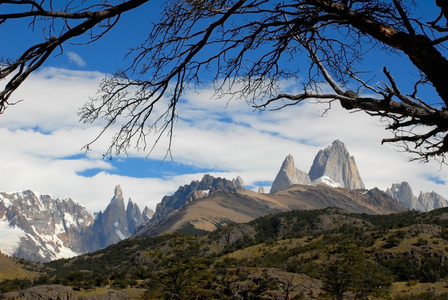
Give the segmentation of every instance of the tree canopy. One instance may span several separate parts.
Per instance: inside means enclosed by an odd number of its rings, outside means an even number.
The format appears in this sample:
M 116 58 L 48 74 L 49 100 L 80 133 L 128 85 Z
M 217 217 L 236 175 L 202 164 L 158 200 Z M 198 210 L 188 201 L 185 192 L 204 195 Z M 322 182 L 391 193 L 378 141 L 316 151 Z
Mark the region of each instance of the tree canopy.
M 445 46 L 448 39 L 448 2 L 441 0 L 428 1 L 406 0 L 299 0 L 295 1 L 241 0 L 168 0 L 163 2 L 161 15 L 147 15 L 150 22 L 149 35 L 128 53 L 130 63 L 102 82 L 98 92 L 79 112 L 82 122 L 90 123 L 100 119 L 106 120 L 105 130 L 120 119 L 123 125 L 113 138 L 108 154 L 120 153 L 133 143 L 139 148 L 146 148 L 146 136 L 154 132 L 159 138 L 166 133 L 171 137 L 177 115 L 177 106 L 185 90 L 206 84 L 213 85 L 217 97 L 229 96 L 235 99 L 243 99 L 258 109 L 282 109 L 309 100 L 331 104 L 338 101 L 346 110 L 360 110 L 387 121 L 386 126 L 394 135 L 381 141 L 395 143 L 424 161 L 434 158 L 444 162 L 448 147 L 448 63 Z M 150 0 L 94 1 L 75 0 L 62 4 L 52 0 L 32 1 L 9 0 L 0 2 L 0 26 L 14 20 L 29 22 L 29 30 L 43 33 L 43 40 L 12 58 L 3 57 L 0 63 L 0 78 L 7 82 L 0 93 L 0 113 L 12 104 L 11 95 L 29 75 L 40 67 L 57 50 L 76 37 L 85 36 L 88 43 L 93 43 L 113 30 L 122 15 L 129 11 L 139 9 Z M 367 58 L 373 54 L 382 53 L 412 65 L 414 70 L 404 78 L 396 79 L 399 74 L 392 73 L 386 61 L 376 61 L 375 66 L 381 65 L 383 72 L 375 73 Z M 283 89 L 283 81 L 295 81 L 294 91 Z

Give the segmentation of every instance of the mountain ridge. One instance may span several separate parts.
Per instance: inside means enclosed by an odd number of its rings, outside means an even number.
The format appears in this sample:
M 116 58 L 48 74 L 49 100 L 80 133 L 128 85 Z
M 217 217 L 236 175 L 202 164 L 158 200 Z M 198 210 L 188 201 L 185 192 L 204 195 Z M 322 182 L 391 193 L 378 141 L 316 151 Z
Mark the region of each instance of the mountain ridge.
M 421 211 L 428 211 L 448 206 L 448 201 L 440 195 L 434 192 L 424 192 L 420 191 L 419 196 L 415 196 L 409 183 L 405 181 L 399 183 L 392 184 L 392 186 L 385 191 L 393 197 L 400 203 L 409 209 Z
M 124 202 L 121 187 L 116 185 L 114 196 L 104 212 L 99 212 L 96 219 L 81 205 L 71 198 L 54 199 L 49 195 L 43 195 L 31 190 L 11 193 L 0 192 L 0 233 L 4 241 L 0 245 L 0 251 L 12 256 L 38 262 L 44 262 L 56 259 L 70 257 L 104 248 L 133 235 L 144 224 L 144 219 L 138 207 L 129 199 L 127 209 L 124 208 Z M 151 213 L 147 208 L 146 217 Z
M 356 165 L 354 157 L 350 155 L 343 142 L 336 139 L 331 145 L 317 153 L 315 157 L 308 173 L 307 173 L 296 168 L 293 157 L 290 153 L 285 159 L 273 182 L 270 193 L 274 193 L 278 191 L 284 190 L 295 184 L 304 184 L 308 185 L 325 184 L 334 187 L 341 187 L 351 189 L 364 189 L 365 187 Z
M 356 165 L 354 157 L 350 155 L 344 144 L 339 140 L 335 140 L 330 146 L 318 152 L 308 173 L 311 180 L 315 181 L 325 176 L 330 178 L 341 187 L 349 189 L 364 189 L 365 187 Z
M 69 198 L 57 199 L 31 191 L 26 191 L 15 193 L 0 193 L 0 233 L 10 242 L 0 245 L 0 250 L 11 255 L 36 261 L 47 261 L 102 249 L 137 234 L 141 236 L 161 234 L 177 230 L 196 233 L 215 230 L 230 224 L 247 222 L 261 216 L 297 209 L 305 210 L 338 207 L 351 212 L 374 214 L 388 214 L 410 209 L 426 210 L 447 206 L 447 200 L 435 193 L 421 193 L 417 198 L 412 192 L 409 183 L 395 184 L 385 192 L 376 188 L 365 190 L 354 160 L 341 141 L 337 140 L 328 147 L 318 152 L 310 169 L 313 181 L 308 174 L 296 168 L 291 154 L 286 157 L 273 183 L 270 194 L 265 194 L 263 189 L 259 187 L 259 193 L 246 189 L 243 179 L 239 176 L 231 180 L 205 174 L 201 180 L 194 180 L 180 187 L 174 194 L 164 196 L 154 212 L 146 206 L 142 212 L 130 197 L 126 205 L 120 185 L 115 186 L 114 195 L 104 211 L 100 211 L 95 218 L 75 201 Z M 343 165 L 342 170 L 336 170 L 339 163 Z M 337 187 L 347 184 L 349 188 Z M 362 187 L 358 189 L 350 188 L 357 186 Z
M 161 221 L 148 223 L 136 236 L 151 236 L 178 231 L 185 233 L 196 233 L 213 231 L 229 224 L 248 222 L 254 219 L 271 214 L 295 210 L 303 210 L 322 209 L 328 207 L 338 207 L 350 212 L 373 214 L 388 214 L 406 211 L 405 207 L 400 204 L 388 194 L 376 188 L 369 190 L 351 190 L 340 188 L 334 188 L 324 185 L 293 185 L 287 189 L 273 194 L 260 194 L 250 190 L 243 190 L 233 193 L 221 190 L 210 195 L 190 202 L 186 202 L 184 206 L 171 214 Z

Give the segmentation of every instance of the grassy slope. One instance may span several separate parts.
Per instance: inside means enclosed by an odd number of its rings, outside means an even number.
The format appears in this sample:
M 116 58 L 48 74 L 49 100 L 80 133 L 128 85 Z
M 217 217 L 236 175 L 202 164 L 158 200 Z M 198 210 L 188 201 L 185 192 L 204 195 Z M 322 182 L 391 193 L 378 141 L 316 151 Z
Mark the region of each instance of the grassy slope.
M 360 234 L 375 238 L 365 253 L 373 253 L 376 248 L 379 252 L 396 254 L 405 253 L 413 249 L 418 249 L 420 254 L 426 253 L 429 248 L 435 252 L 448 253 L 448 241 L 439 234 L 431 234 L 433 227 L 444 228 L 448 226 L 448 209 L 439 210 L 431 213 L 410 212 L 386 216 L 375 216 L 363 214 L 348 214 L 336 209 L 309 211 L 297 211 L 263 217 L 244 225 L 228 226 L 202 238 L 210 252 L 215 253 L 215 263 L 219 263 L 220 258 L 229 258 L 237 261 L 248 262 L 245 267 L 253 270 L 261 268 L 275 268 L 279 270 L 285 270 L 284 266 L 292 260 L 304 259 L 303 266 L 309 261 L 313 264 L 319 264 L 325 256 L 319 254 L 317 246 L 325 235 L 336 236 L 342 232 L 347 235 L 357 236 Z M 53 262 L 47 265 L 58 270 L 60 274 L 66 274 L 74 270 L 89 270 L 93 272 L 104 271 L 107 278 L 118 271 L 130 270 L 138 266 L 144 268 L 153 266 L 144 253 L 152 249 L 158 249 L 167 239 L 161 237 L 157 238 L 139 238 L 127 240 L 103 250 L 72 259 Z M 447 292 L 446 283 L 441 282 L 431 283 L 410 282 L 395 282 L 391 288 L 392 295 L 415 294 L 435 290 L 439 292 Z M 397 234 L 398 230 L 405 231 L 406 235 L 397 246 L 388 248 L 383 247 L 389 237 Z M 241 246 L 228 247 L 222 241 L 233 240 Z M 306 270 L 295 270 L 293 274 L 306 273 Z M 426 245 L 419 245 L 419 241 L 427 241 Z M 254 243 L 243 243 L 251 239 Z M 288 253 L 288 257 L 279 258 Z M 283 265 L 274 265 L 278 262 Z M 240 228 L 245 227 L 246 231 Z M 222 251 L 228 249 L 232 251 Z
M 18 260 L 9 257 L 1 253 L 0 254 L 0 281 L 2 281 L 6 279 L 25 278 L 32 278 L 36 277 L 36 273 L 25 270 L 19 263 Z

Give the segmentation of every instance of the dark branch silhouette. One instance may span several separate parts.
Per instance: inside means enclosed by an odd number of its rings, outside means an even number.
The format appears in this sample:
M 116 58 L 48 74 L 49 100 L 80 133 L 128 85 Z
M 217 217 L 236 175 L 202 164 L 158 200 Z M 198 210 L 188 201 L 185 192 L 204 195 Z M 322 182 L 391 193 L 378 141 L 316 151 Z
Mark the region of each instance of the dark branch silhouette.
M 90 123 L 100 119 L 107 120 L 104 131 L 120 120 L 121 128 L 116 134 L 106 154 L 110 155 L 124 151 L 134 144 L 139 148 L 147 148 L 146 138 L 149 133 L 156 133 L 156 144 L 165 133 L 171 139 L 177 115 L 178 103 L 186 89 L 193 89 L 206 84 L 213 84 L 218 97 L 229 96 L 234 99 L 243 99 L 258 109 L 282 109 L 310 100 L 331 104 L 338 101 L 346 110 L 360 110 L 389 122 L 387 128 L 395 135 L 382 141 L 398 144 L 421 160 L 438 159 L 443 162 L 448 149 L 448 115 L 446 110 L 448 103 L 448 63 L 445 45 L 448 39 L 448 6 L 445 1 L 431 0 L 425 3 L 399 0 L 347 0 L 343 1 L 319 0 L 282 1 L 252 0 L 248 1 L 198 0 L 165 1 L 161 16 L 153 16 L 149 36 L 129 53 L 130 64 L 102 82 L 97 96 L 93 97 L 79 112 L 82 122 Z M 30 22 L 32 28 L 43 27 L 48 32 L 61 32 L 31 47 L 16 59 L 4 60 L 1 65 L 0 78 L 7 78 L 8 82 L 0 95 L 0 112 L 4 111 L 11 95 L 29 74 L 41 66 L 52 52 L 74 37 L 88 35 L 92 43 L 113 28 L 122 13 L 139 7 L 147 1 L 129 0 L 116 5 L 105 1 L 74 1 L 59 10 L 52 9 L 54 2 L 16 1 L 1 1 L 0 6 L 8 5 L 10 13 L 0 13 L 0 24 L 16 18 Z M 363 59 L 374 51 L 414 65 L 413 75 L 397 79 L 389 67 L 379 59 L 376 66 L 368 66 Z M 282 89 L 281 81 L 295 80 L 298 92 L 293 94 Z M 382 72 L 372 75 L 378 66 Z M 433 94 L 427 94 L 428 88 L 433 90 Z

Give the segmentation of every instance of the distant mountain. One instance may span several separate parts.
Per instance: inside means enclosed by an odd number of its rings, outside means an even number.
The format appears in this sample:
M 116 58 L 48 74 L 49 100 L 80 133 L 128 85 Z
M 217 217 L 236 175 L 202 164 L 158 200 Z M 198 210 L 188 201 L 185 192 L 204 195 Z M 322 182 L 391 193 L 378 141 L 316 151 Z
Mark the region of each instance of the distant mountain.
M 338 207 L 350 212 L 373 214 L 387 214 L 406 211 L 406 209 L 390 196 L 378 189 L 366 190 L 351 190 L 339 188 L 337 189 L 323 185 L 316 186 L 310 185 L 293 185 L 289 189 L 271 194 L 262 194 L 247 190 L 240 190 L 233 192 L 222 190 L 216 190 L 212 194 L 186 202 L 182 205 L 159 221 L 154 220 L 145 225 L 144 229 L 136 235 L 141 236 L 153 236 L 178 230 L 185 233 L 195 233 L 207 231 L 213 231 L 228 224 L 241 223 L 249 221 L 265 215 L 289 211 L 296 209 L 305 210 L 320 209 L 330 207 Z M 179 189 L 185 191 L 184 186 Z
M 94 222 L 93 216 L 88 213 L 86 209 L 71 198 L 61 199 L 53 199 L 48 195 L 41 195 L 30 190 L 9 194 L 0 192 L 0 235 L 2 239 L 0 250 L 9 255 L 34 261 L 47 261 L 55 259 L 74 256 L 88 251 L 86 238 L 90 235 L 90 229 Z
M 258 193 L 247 189 L 242 178 L 238 176 L 232 180 L 205 175 L 200 179 L 179 187 L 175 194 L 164 196 L 154 212 L 146 206 L 143 211 L 130 198 L 126 205 L 120 185 L 116 186 L 113 197 L 106 209 L 93 216 L 71 198 L 57 199 L 28 190 L 16 193 L 0 193 L 0 235 L 2 239 L 0 250 L 4 253 L 20 258 L 41 262 L 73 256 L 102 249 L 134 235 L 151 236 L 178 230 L 188 233 L 195 233 L 214 230 L 230 224 L 247 222 L 265 215 L 294 210 L 310 210 L 337 207 L 349 212 L 372 214 L 388 214 L 400 212 L 410 209 L 425 211 L 448 206 L 447 200 L 435 193 L 421 193 L 417 198 L 408 183 L 395 184 L 385 192 L 376 188 L 369 190 L 365 189 L 354 160 L 341 141 L 336 140 L 327 148 L 318 152 L 308 174 L 296 168 L 292 154 L 286 157 L 272 185 L 270 194 L 265 194 L 264 189 L 260 187 Z
M 364 185 L 358 171 L 354 158 L 350 155 L 342 141 L 336 140 L 327 148 L 318 152 L 308 174 L 300 170 L 295 167 L 293 156 L 288 155 L 284 161 L 272 185 L 270 193 L 274 193 L 286 189 L 295 184 L 325 184 L 334 187 L 340 187 L 350 189 L 364 189 Z
M 240 190 L 245 190 L 246 188 L 246 187 L 243 180 L 240 176 L 237 176 L 237 178 L 233 179 L 232 182 L 237 189 Z
M 323 150 L 319 151 L 315 158 L 310 170 L 309 175 L 310 179 L 315 182 L 322 178 L 328 177 L 335 183 L 341 187 L 349 189 L 364 189 L 364 185 L 362 181 L 356 165 L 354 157 L 350 155 L 345 146 L 341 141 L 335 140 L 332 145 Z
M 190 184 L 179 187 L 177 191 L 172 196 L 164 196 L 159 204 L 157 204 L 155 212 L 151 222 L 155 223 L 159 222 L 172 213 L 180 209 L 188 203 L 201 198 L 207 197 L 217 191 L 226 191 L 234 195 L 239 190 L 243 190 L 246 188 L 242 186 L 242 179 L 239 179 L 237 185 L 233 182 L 226 179 L 216 178 L 207 174 L 203 177 L 201 181 L 196 180 L 191 182 Z
M 138 228 L 148 221 L 143 215 L 139 207 L 135 202 L 134 204 L 130 198 L 128 201 L 126 210 L 127 224 L 128 231 L 133 234 L 134 233 L 138 230 Z
M 156 235 L 177 230 L 187 232 L 212 231 L 228 224 L 244 222 L 268 214 L 297 209 L 303 210 L 318 209 L 329 207 L 338 207 L 350 212 L 373 214 L 388 214 L 412 209 L 426 211 L 448 206 L 448 201 L 436 193 L 420 193 L 419 197 L 414 196 L 409 185 L 405 182 L 400 185 L 395 185 L 386 192 L 376 189 L 366 190 L 356 165 L 354 157 L 350 155 L 342 141 L 336 140 L 329 147 L 318 152 L 308 174 L 296 168 L 292 154 L 286 157 L 272 185 L 270 194 L 265 194 L 263 189 L 259 189 L 258 193 L 246 190 L 241 177 L 231 181 L 206 175 L 201 181 L 194 181 L 189 185 L 181 186 L 174 195 L 165 197 L 157 207 L 154 218 L 149 222 L 139 234 L 144 235 Z
M 409 209 L 421 211 L 425 212 L 439 208 L 448 207 L 448 201 L 440 195 L 434 192 L 420 192 L 418 197 L 414 195 L 411 187 L 408 182 L 404 182 L 400 183 L 392 184 L 391 188 L 389 188 L 385 191 L 401 204 Z
M 125 239 L 136 233 L 137 229 L 145 223 L 145 221 L 136 203 L 135 205 L 129 198 L 126 210 L 125 208 L 123 194 L 120 185 L 117 185 L 115 189 L 114 195 L 104 212 L 100 212 L 97 217 L 93 226 L 93 231 L 91 241 L 92 244 L 95 249 L 101 249 Z
M 143 211 L 142 214 L 143 221 L 146 223 L 147 222 L 154 216 L 154 211 L 146 206 Z
M 59 199 L 54 199 L 49 195 L 41 195 L 30 190 L 13 193 L 0 192 L 0 235 L 2 239 L 0 246 L 0 251 L 12 256 L 38 262 L 44 262 L 56 259 L 70 257 L 104 248 L 133 235 L 145 223 L 145 219 L 151 215 L 151 210 L 145 207 L 145 215 L 141 215 L 139 207 L 129 199 L 128 206 L 124 209 L 124 201 L 119 184 L 115 189 L 115 194 L 105 211 L 98 214 L 96 219 L 82 206 L 71 198 Z
M 288 155 L 285 159 L 277 175 L 272 184 L 270 192 L 274 193 L 278 191 L 285 190 L 291 186 L 295 184 L 310 184 L 312 183 L 308 175 L 304 172 L 300 170 L 295 167 L 294 159 L 292 155 Z
M 285 158 L 279 171 L 273 182 L 270 193 L 275 193 L 287 189 L 292 186 L 297 184 L 312 185 L 324 184 L 333 187 L 341 187 L 349 189 L 365 189 L 364 185 L 356 165 L 354 157 L 350 155 L 342 141 L 336 140 L 330 146 L 325 149 L 318 152 L 308 173 L 303 172 L 295 167 L 294 159 L 291 154 Z M 422 211 L 428 211 L 448 206 L 448 201 L 440 195 L 434 192 L 421 192 L 417 197 L 413 193 L 409 183 L 405 182 L 393 184 L 391 188 L 387 189 L 386 193 L 392 197 L 402 205 L 408 209 Z

